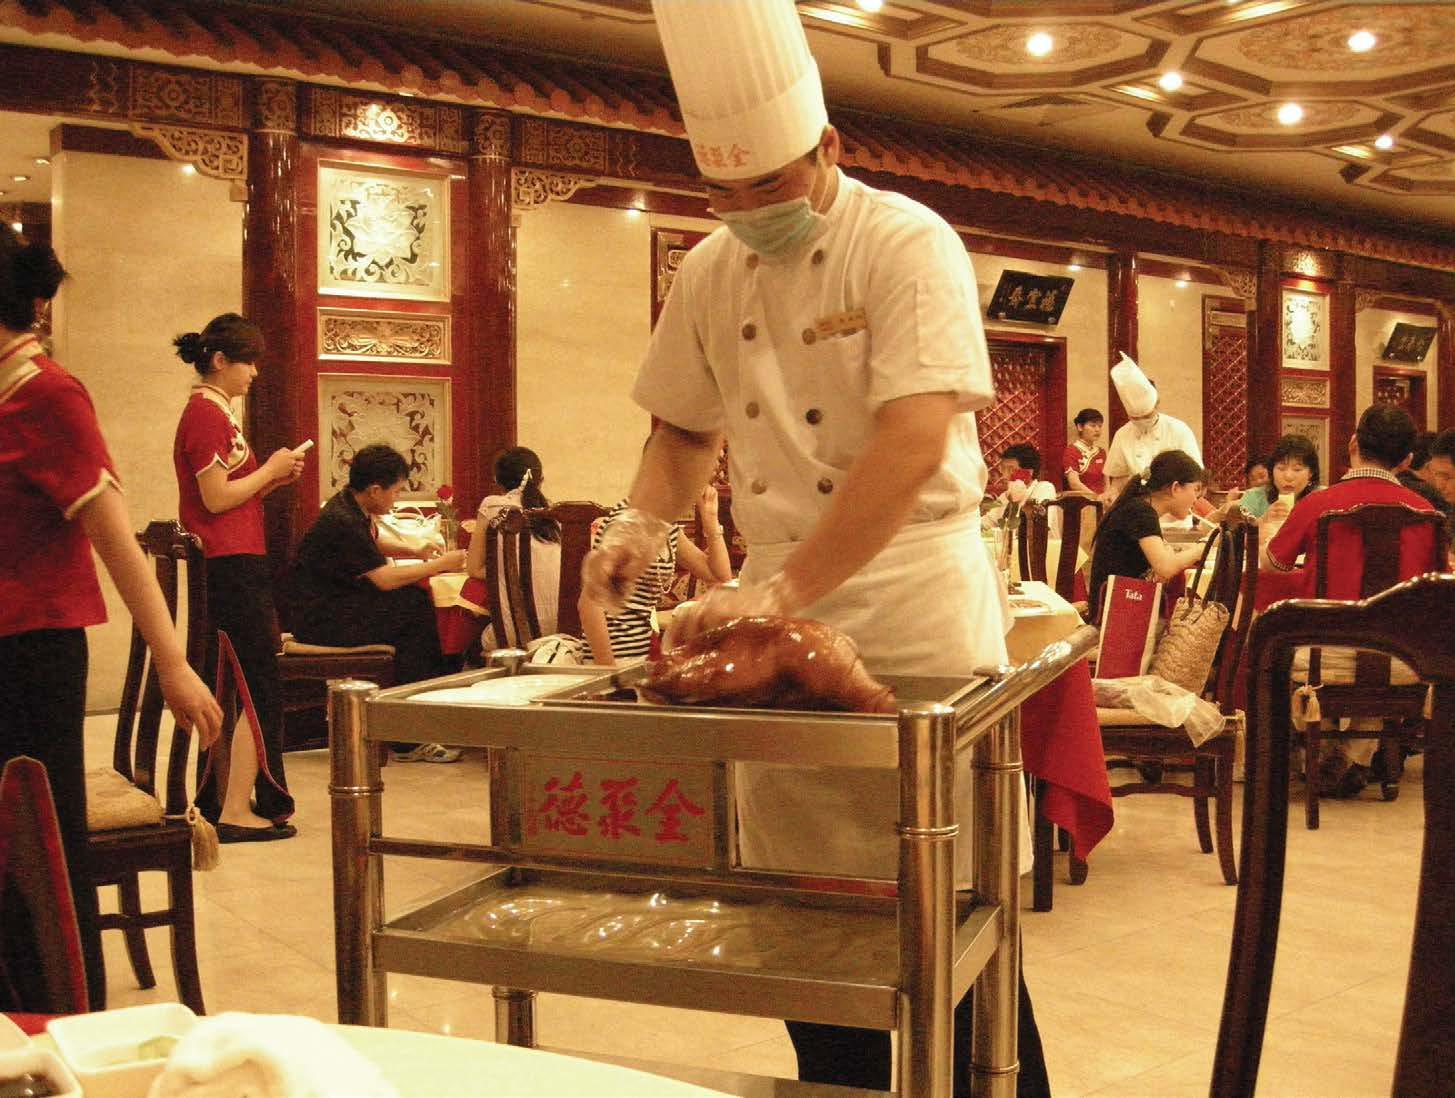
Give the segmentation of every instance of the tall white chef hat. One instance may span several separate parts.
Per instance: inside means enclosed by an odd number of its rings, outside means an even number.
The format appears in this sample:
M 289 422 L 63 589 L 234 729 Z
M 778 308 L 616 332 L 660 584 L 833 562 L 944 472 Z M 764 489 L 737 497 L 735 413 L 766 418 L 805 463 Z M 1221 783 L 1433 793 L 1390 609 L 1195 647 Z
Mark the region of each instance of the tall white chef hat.
M 1111 379 L 1128 417 L 1139 418 L 1150 415 L 1156 408 L 1158 397 L 1157 390 L 1135 361 L 1122 352 L 1119 361 L 1111 370 Z
M 773 172 L 813 149 L 828 122 L 820 78 L 793 0 L 653 0 L 653 10 L 698 168 L 710 179 L 745 179 Z

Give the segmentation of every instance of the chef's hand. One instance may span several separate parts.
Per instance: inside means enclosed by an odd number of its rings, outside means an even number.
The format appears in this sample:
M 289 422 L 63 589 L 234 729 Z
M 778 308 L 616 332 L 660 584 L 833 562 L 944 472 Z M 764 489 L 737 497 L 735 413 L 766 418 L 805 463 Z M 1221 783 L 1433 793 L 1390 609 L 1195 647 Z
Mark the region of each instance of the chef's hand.
M 799 613 L 805 604 L 795 593 L 781 571 L 765 583 L 746 588 L 714 587 L 699 599 L 680 605 L 675 609 L 663 643 L 664 653 L 686 643 L 695 637 L 732 619 L 748 616 L 790 617 Z
M 610 614 L 620 613 L 639 579 L 664 547 L 672 524 L 633 507 L 615 516 L 602 534 L 597 547 L 587 554 L 582 564 L 583 594 Z

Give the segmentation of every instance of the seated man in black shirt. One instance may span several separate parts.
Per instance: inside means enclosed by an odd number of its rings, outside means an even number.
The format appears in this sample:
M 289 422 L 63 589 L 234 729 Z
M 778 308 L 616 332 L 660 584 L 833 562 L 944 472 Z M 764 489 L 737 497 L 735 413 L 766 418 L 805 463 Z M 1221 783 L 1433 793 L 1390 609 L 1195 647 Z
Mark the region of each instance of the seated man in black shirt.
M 409 466 L 402 455 L 387 445 L 370 445 L 357 452 L 350 466 L 349 484 L 329 500 L 299 546 L 290 580 L 293 633 L 298 642 L 332 646 L 388 644 L 395 648 L 396 682 L 405 683 L 434 677 L 446 672 L 431 593 L 418 582 L 438 573 L 464 569 L 465 553 L 461 549 L 409 564 L 390 564 L 388 556 L 416 556 L 416 551 L 379 533 L 376 519 L 390 512 L 406 481 Z M 433 744 L 407 746 L 395 756 L 402 761 L 453 762 L 461 753 Z

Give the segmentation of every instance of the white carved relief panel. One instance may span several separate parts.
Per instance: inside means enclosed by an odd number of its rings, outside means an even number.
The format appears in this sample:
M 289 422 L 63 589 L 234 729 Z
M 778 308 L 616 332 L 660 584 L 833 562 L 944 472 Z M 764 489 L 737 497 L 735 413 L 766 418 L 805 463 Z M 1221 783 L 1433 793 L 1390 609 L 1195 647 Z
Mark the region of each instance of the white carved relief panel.
M 451 361 L 451 318 L 445 315 L 388 312 L 331 308 L 319 308 L 318 313 L 318 358 L 325 360 L 356 359 L 379 362 L 449 365 Z
M 1329 369 L 1328 321 L 1328 297 L 1323 294 L 1284 290 L 1282 295 L 1281 328 L 1282 364 L 1284 368 L 1325 370 Z
M 375 375 L 323 374 L 319 376 L 319 419 L 323 443 L 320 461 L 320 499 L 326 500 L 347 483 L 350 462 L 359 449 L 377 443 L 390 445 L 404 456 L 410 468 L 401 499 L 434 500 L 438 485 L 451 482 L 451 396 L 449 379 Z
M 449 242 L 449 176 L 374 168 L 319 167 L 318 251 L 319 293 L 446 302 L 450 295 Z

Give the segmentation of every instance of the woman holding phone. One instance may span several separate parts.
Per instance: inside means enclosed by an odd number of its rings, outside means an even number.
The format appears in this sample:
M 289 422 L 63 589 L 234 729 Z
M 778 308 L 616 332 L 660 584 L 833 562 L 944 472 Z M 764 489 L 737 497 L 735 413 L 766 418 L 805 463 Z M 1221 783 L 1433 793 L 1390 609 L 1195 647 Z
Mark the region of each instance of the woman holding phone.
M 184 527 L 201 539 L 207 563 L 208 610 L 219 635 L 217 649 L 208 656 L 226 665 L 237 681 L 241 712 L 233 736 L 203 757 L 204 775 L 196 795 L 199 809 L 217 825 L 220 842 L 268 841 L 292 837 L 297 829 L 287 822 L 294 810 L 283 770 L 281 685 L 276 664 L 279 639 L 264 538 L 262 497 L 301 476 L 305 449 L 279 448 L 260 466 L 243 435 L 232 401 L 247 395 L 266 347 L 260 329 L 241 315 L 230 313 L 213 318 L 201 332 L 189 332 L 173 339 L 177 355 L 200 374 L 176 430 L 173 458 L 179 487 L 179 512 Z

